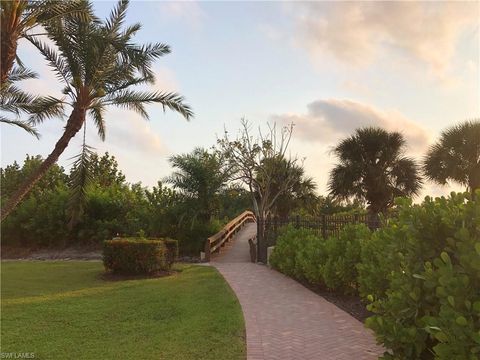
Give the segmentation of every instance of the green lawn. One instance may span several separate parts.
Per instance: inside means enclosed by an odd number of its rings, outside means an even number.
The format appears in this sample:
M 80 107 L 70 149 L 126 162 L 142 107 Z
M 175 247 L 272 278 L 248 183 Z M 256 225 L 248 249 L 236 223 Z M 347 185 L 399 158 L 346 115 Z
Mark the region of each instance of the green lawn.
M 64 261 L 38 262 L 19 262 L 2 262 L 1 285 L 1 352 L 35 352 L 35 359 L 238 359 L 245 359 L 244 323 L 241 309 L 235 296 L 227 284 L 213 267 L 182 265 L 178 274 L 165 278 L 108 282 L 98 278 L 103 270 L 101 262 Z

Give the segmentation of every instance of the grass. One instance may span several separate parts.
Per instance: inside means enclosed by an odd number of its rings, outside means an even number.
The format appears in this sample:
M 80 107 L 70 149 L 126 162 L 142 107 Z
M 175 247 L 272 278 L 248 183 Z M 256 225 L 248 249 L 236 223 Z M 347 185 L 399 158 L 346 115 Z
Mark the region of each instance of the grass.
M 178 274 L 163 278 L 109 282 L 100 278 L 103 268 L 101 262 L 63 261 L 29 262 L 2 262 L 1 285 L 1 352 L 35 352 L 35 359 L 119 359 L 123 358 L 150 359 L 245 359 L 244 323 L 241 309 L 233 292 L 216 270 L 210 267 L 187 265 L 180 266 Z

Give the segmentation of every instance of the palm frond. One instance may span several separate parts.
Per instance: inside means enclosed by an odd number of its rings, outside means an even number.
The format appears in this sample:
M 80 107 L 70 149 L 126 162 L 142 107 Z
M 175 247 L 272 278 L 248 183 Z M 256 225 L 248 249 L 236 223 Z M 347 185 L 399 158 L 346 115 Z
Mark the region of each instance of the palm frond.
M 29 134 L 34 135 L 38 140 L 40 137 L 40 135 L 36 129 L 30 124 L 24 121 L 19 120 L 15 120 L 9 119 L 1 115 L 0 116 L 0 122 L 3 123 L 17 126 L 28 132 Z
M 26 38 L 28 40 L 35 46 L 48 62 L 55 72 L 58 79 L 63 81 L 68 85 L 72 80 L 74 75 L 70 66 L 69 62 L 65 61 L 55 50 L 37 38 L 27 35 Z
M 28 122 L 31 124 L 37 124 L 41 123 L 47 119 L 56 118 L 61 118 L 65 115 L 64 108 L 64 101 L 51 96 L 45 97 L 39 97 L 35 99 L 32 103 L 28 105 L 25 109 L 30 115 Z
M 92 179 L 91 174 L 91 159 L 94 154 L 93 148 L 85 144 L 85 141 L 82 146 L 81 151 L 74 159 L 71 175 L 70 192 L 70 196 L 68 201 L 67 210 L 69 217 L 69 227 L 72 228 L 79 222 L 84 212 L 87 196 L 88 187 L 91 183 Z
M 14 66 L 12 70 L 9 74 L 8 76 L 8 80 L 9 82 L 13 82 L 30 79 L 34 79 L 38 78 L 38 74 L 33 71 L 22 66 Z
M 25 92 L 14 85 L 8 83 L 4 89 L 3 87 L 0 96 L 0 110 L 12 113 L 19 116 L 22 111 L 28 111 L 28 107 L 38 98 Z
M 91 115 L 94 122 L 96 126 L 98 133 L 98 134 L 102 141 L 105 141 L 106 133 L 106 128 L 105 121 L 103 116 L 104 112 L 104 108 L 99 103 L 99 105 L 91 107 L 89 110 L 89 114 Z
M 160 103 L 164 109 L 167 108 L 178 112 L 188 120 L 193 116 L 193 112 L 188 104 L 184 104 L 184 98 L 180 95 L 176 93 L 158 92 L 147 92 L 141 91 L 125 90 L 106 99 L 106 104 L 129 107 L 135 110 L 138 105 L 153 103 Z M 142 110 L 138 111 L 145 117 L 146 113 L 142 114 Z
M 128 7 L 129 1 L 127 0 L 120 0 L 110 13 L 109 18 L 105 22 L 105 29 L 109 32 L 113 33 L 118 32 L 126 18 L 126 12 Z

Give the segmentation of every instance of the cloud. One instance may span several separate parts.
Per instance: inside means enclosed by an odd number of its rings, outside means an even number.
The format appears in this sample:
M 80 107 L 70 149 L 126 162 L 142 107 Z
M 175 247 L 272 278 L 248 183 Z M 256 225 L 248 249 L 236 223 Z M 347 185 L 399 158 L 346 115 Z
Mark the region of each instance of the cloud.
M 324 100 L 320 99 L 313 102 L 307 105 L 307 112 L 304 114 L 297 114 L 293 113 L 276 115 L 272 116 L 273 120 L 283 124 L 293 122 L 295 125 L 294 136 L 312 142 L 317 142 L 332 143 L 353 133 L 357 128 L 371 126 L 376 126 L 381 127 L 389 131 L 398 131 L 404 134 L 410 151 L 417 153 L 424 152 L 430 141 L 429 133 L 422 127 L 413 121 L 408 119 L 399 112 L 395 110 L 390 110 L 386 111 L 377 109 L 372 106 L 350 100 L 342 99 L 330 99 Z
M 182 21 L 186 23 L 190 26 L 196 29 L 200 28 L 207 17 L 206 14 L 197 1 L 165 1 L 158 4 L 161 14 L 170 19 L 177 19 Z
M 146 155 L 154 155 L 165 154 L 167 150 L 165 145 L 158 134 L 153 131 L 149 122 L 144 120 L 139 116 L 129 111 L 116 110 L 110 109 L 106 116 L 107 129 L 106 142 L 121 149 L 128 149 L 128 151 L 133 151 L 142 153 Z
M 367 2 L 346 2 L 324 3 L 308 2 L 294 6 L 295 22 L 297 30 L 294 41 L 309 51 L 317 63 L 326 52 L 345 63 L 356 66 L 369 64 L 381 56 L 385 58 L 385 49 L 391 54 L 403 55 L 423 62 L 437 75 L 443 74 L 447 69 L 455 53 L 458 39 L 465 29 L 475 27 L 478 32 L 480 3 L 476 2 L 403 2 L 399 1 Z
M 155 74 L 156 80 L 153 89 L 159 91 L 178 92 L 179 88 L 178 82 L 173 71 L 166 67 L 156 67 L 155 70 Z

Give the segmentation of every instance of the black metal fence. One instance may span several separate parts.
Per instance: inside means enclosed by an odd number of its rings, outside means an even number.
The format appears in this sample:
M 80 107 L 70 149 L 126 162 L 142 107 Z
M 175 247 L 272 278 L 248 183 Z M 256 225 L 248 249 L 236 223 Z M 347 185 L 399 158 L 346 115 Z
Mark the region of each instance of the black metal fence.
M 379 228 L 386 221 L 384 216 L 373 214 L 353 214 L 349 215 L 324 215 L 314 218 L 304 218 L 297 216 L 284 219 L 275 217 L 266 219 L 264 222 L 265 229 L 264 236 L 266 241 L 264 243 L 267 247 L 275 245 L 280 229 L 281 228 L 287 225 L 291 225 L 297 228 L 306 228 L 314 230 L 319 235 L 325 238 L 334 235 L 338 235 L 342 228 L 349 224 L 364 224 L 373 229 Z

